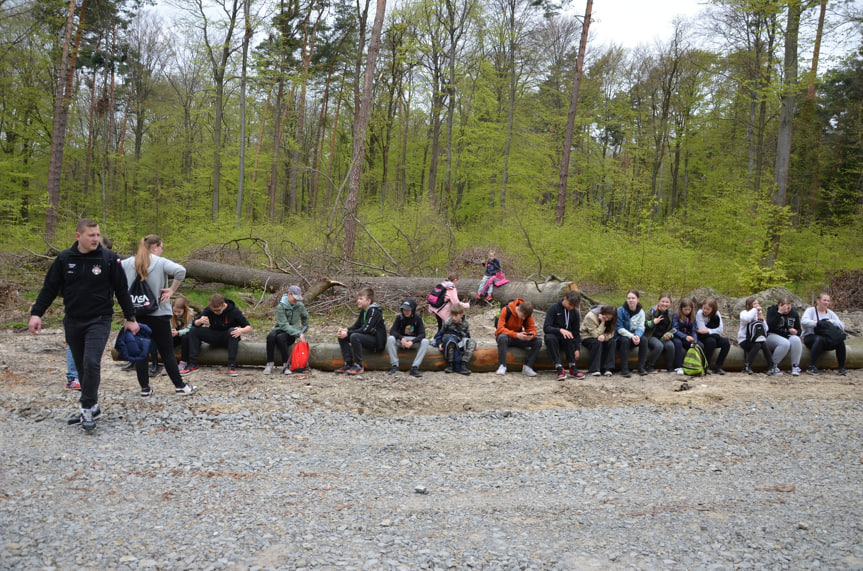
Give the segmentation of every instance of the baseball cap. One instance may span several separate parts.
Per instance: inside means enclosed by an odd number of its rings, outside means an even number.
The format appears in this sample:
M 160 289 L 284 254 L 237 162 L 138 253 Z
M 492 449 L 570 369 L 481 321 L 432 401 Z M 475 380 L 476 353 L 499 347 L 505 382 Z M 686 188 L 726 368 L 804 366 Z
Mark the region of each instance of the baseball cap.
M 295 299 L 299 301 L 303 300 L 302 292 L 301 291 L 300 287 L 296 285 L 293 285 L 288 288 L 288 293 L 290 293 Z

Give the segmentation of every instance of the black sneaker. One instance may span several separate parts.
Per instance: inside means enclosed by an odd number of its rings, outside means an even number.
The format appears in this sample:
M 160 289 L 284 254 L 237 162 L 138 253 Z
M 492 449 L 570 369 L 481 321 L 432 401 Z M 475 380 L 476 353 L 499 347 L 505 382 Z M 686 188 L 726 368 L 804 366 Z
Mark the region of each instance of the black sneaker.
M 462 363 L 459 370 L 457 371 L 459 374 L 466 375 L 471 375 L 472 373 L 465 363 Z
M 646 376 L 648 375 L 648 371 L 646 369 L 642 368 L 641 367 L 638 371 L 639 376 Z
M 725 371 L 720 367 L 718 368 L 716 368 L 713 370 L 714 374 L 721 375 L 725 375 Z
M 455 372 L 452 366 L 450 365 L 449 365 L 444 369 L 444 373 L 450 374 Z
M 197 386 L 194 386 L 187 383 L 180 387 L 175 387 L 175 393 L 181 395 L 185 396 L 190 395 L 197 390 Z
M 360 364 L 354 364 L 345 372 L 349 375 L 359 375 L 364 373 L 364 367 Z
M 409 372 L 410 376 L 415 377 L 420 377 L 424 376 L 422 374 L 417 367 L 411 367 L 410 371 Z
M 392 365 L 390 370 L 388 371 L 388 375 L 393 375 L 399 372 L 399 370 L 398 365 Z
M 821 374 L 821 372 L 815 365 L 811 365 L 807 368 L 806 372 L 811 375 L 816 375 L 816 376 Z
M 749 375 L 753 374 L 753 370 L 752 370 L 750 365 L 746 363 L 741 372 Z
M 843 367 L 838 369 L 837 374 L 841 376 L 847 376 L 847 372 L 845 368 Z
M 126 371 L 130 371 L 134 369 L 135 367 L 135 363 L 131 361 L 130 361 L 123 365 L 120 370 L 125 372 Z
M 102 412 L 97 403 L 96 405 L 88 409 L 91 415 L 92 421 L 96 421 L 102 418 Z M 67 422 L 68 425 L 81 424 L 82 422 L 84 409 L 82 408 L 80 413 L 68 419 Z
M 336 374 L 345 374 L 352 366 L 352 364 L 346 362 L 343 366 L 334 370 L 335 375 Z
M 151 386 L 147 386 L 147 387 L 142 388 L 140 394 L 141 397 L 149 397 L 153 395 L 154 391 Z
M 81 426 L 85 432 L 92 432 L 96 427 L 96 419 L 101 417 L 101 412 L 97 405 L 94 405 L 94 408 L 81 408 Z
M 629 370 L 625 370 L 621 371 L 621 376 L 623 376 L 625 378 L 630 378 L 631 376 L 631 372 L 630 374 Z
M 157 376 L 159 371 L 159 367 L 157 362 L 154 362 L 149 369 L 148 373 L 149 377 L 153 377 Z

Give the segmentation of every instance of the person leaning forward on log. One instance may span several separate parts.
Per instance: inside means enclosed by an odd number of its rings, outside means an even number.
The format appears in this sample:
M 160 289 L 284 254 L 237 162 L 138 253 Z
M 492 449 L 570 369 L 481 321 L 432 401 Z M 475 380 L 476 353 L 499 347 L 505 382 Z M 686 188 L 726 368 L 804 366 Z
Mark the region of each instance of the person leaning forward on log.
M 238 374 L 236 362 L 241 336 L 250 332 L 252 327 L 240 309 L 236 307 L 235 303 L 219 294 L 213 294 L 210 298 L 208 306 L 192 320 L 192 327 L 188 335 L 188 356 L 183 356 L 183 361 L 187 361 L 187 367 L 181 371 L 181 375 L 186 376 L 198 370 L 198 358 L 202 341 L 206 342 L 213 347 L 227 347 L 228 353 L 228 374 L 235 378 Z
M 572 290 L 566 292 L 563 298 L 548 309 L 544 323 L 544 333 L 547 350 L 557 372 L 557 379 L 561 381 L 566 379 L 567 375 L 562 363 L 560 354 L 562 348 L 567 359 L 569 370 L 569 375 L 577 379 L 584 379 L 584 374 L 578 371 L 576 362 L 580 354 L 580 315 L 579 308 L 581 297 L 578 291 Z
M 370 288 L 363 288 L 358 293 L 356 302 L 360 312 L 355 323 L 350 328 L 340 328 L 336 334 L 345 363 L 341 368 L 335 370 L 335 373 L 356 375 L 364 373 L 362 353 L 364 347 L 380 353 L 385 347 L 387 332 L 381 307 L 374 302 L 374 291 Z
M 503 307 L 498 318 L 495 332 L 498 349 L 499 366 L 496 373 L 500 375 L 507 374 L 506 357 L 509 346 L 528 349 L 528 355 L 525 363 L 522 368 L 522 373 L 527 376 L 532 377 L 536 376 L 534 365 L 542 344 L 542 339 L 538 337 L 535 323 L 532 316 L 533 310 L 532 303 L 521 298 L 517 298 Z
M 309 320 L 309 313 L 302 302 L 303 297 L 301 288 L 297 285 L 291 285 L 281 299 L 276 308 L 276 324 L 266 338 L 266 356 L 267 360 L 263 373 L 268 375 L 273 373 L 275 348 L 278 345 L 283 361 L 282 374 L 291 374 L 290 361 L 290 347 L 298 339 L 301 343 L 306 341 L 304 333 L 308 328 Z

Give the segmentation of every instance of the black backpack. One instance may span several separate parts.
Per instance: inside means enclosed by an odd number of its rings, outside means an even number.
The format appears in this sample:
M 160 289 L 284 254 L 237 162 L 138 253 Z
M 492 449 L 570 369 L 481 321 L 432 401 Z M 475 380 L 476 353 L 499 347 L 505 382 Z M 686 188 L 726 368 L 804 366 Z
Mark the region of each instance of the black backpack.
M 441 282 L 433 288 L 432 292 L 428 295 L 427 300 L 430 307 L 437 308 L 443 307 L 447 302 L 446 296 L 447 292 L 447 289 Z
M 748 324 L 747 323 L 746 340 L 750 343 L 766 342 L 767 336 L 767 332 L 765 324 L 762 320 L 754 320 Z

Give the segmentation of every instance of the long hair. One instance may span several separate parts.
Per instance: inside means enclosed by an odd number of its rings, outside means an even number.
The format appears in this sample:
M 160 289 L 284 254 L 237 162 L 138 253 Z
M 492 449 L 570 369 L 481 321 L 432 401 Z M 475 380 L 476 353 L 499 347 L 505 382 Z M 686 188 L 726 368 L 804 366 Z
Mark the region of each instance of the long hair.
M 605 334 L 610 334 L 616 329 L 617 313 L 615 306 L 611 305 L 603 305 L 600 310 L 598 314 L 605 315 L 609 318 L 608 319 L 605 324 Z
M 177 297 L 173 304 L 173 309 L 180 308 L 183 310 L 182 320 L 183 322 L 183 327 L 187 327 L 190 322 L 190 310 L 187 299 L 182 295 Z M 172 328 L 176 329 L 180 329 L 176 316 L 172 312 L 171 321 Z
M 159 245 L 163 242 L 160 237 L 156 235 L 148 235 L 141 239 L 135 258 L 135 269 L 138 275 L 140 275 L 142 280 L 146 280 L 148 276 L 148 270 L 150 263 L 150 249 L 154 246 Z
M 690 322 L 694 322 L 695 314 L 695 305 L 694 301 L 690 298 L 684 298 L 679 301 L 678 312 L 677 310 L 678 318 L 682 321 L 687 318 Z M 682 309 L 687 306 L 690 310 L 690 314 L 687 316 L 683 316 Z

